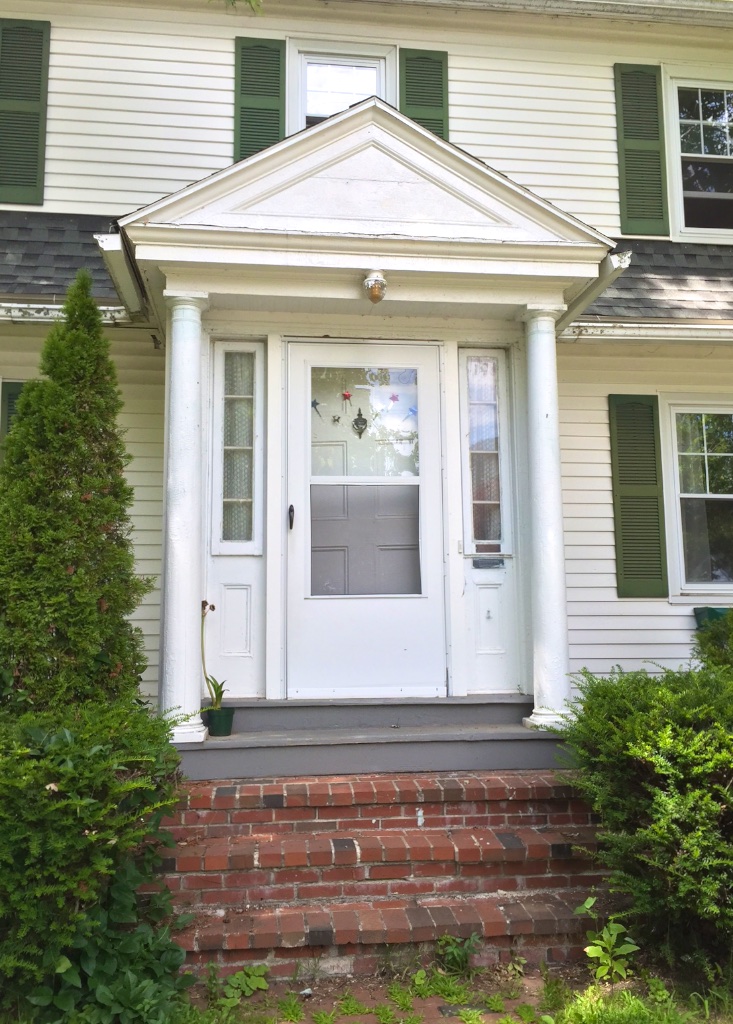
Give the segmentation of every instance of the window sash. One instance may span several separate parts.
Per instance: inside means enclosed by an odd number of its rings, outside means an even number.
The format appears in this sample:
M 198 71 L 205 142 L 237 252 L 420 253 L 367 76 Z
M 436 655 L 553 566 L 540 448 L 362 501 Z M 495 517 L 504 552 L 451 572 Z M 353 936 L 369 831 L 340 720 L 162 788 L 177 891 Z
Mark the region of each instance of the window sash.
M 223 342 L 216 345 L 214 355 L 211 463 L 212 473 L 211 504 L 211 549 L 213 554 L 260 554 L 262 550 L 263 524 L 263 444 L 264 424 L 263 347 L 261 343 Z

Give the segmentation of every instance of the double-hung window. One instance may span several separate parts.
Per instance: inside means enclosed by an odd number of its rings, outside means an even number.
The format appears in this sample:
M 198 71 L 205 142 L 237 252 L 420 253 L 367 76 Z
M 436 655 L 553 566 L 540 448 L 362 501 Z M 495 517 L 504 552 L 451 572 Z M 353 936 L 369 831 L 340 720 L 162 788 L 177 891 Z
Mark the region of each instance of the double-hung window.
M 447 53 L 440 51 L 427 51 L 399 48 L 393 45 L 322 42 L 312 40 L 241 38 L 236 40 L 235 120 L 235 160 L 244 159 L 296 132 L 316 125 L 327 118 L 371 96 L 378 96 L 441 138 L 448 139 Z
M 726 71 L 715 77 L 689 77 L 689 71 L 679 72 L 672 68 L 640 65 L 615 65 L 622 232 L 628 235 L 667 235 L 691 241 L 721 241 L 721 232 L 733 232 L 733 73 Z M 725 241 L 731 240 L 733 235 L 725 234 Z

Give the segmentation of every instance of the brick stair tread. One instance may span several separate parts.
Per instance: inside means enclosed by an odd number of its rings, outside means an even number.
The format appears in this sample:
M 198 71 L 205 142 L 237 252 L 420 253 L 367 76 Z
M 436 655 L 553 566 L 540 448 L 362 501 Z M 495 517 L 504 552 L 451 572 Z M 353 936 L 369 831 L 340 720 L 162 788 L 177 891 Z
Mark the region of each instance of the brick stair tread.
M 189 783 L 181 810 L 244 810 L 354 806 L 377 806 L 411 804 L 439 804 L 463 802 L 572 799 L 574 795 L 570 785 L 550 771 L 474 772 L 455 773 L 398 773 L 333 777 L 326 780 L 316 777 L 250 780 L 224 780 Z
M 391 899 L 273 908 L 218 911 L 214 909 L 176 936 L 186 950 L 201 952 L 209 950 L 263 950 L 304 947 L 323 947 L 433 941 L 445 934 L 467 937 L 476 932 L 484 938 L 527 935 L 564 936 L 581 933 L 584 920 L 573 912 L 588 890 L 565 890 L 561 893 L 494 894 L 473 896 L 467 899 L 453 896 L 416 899 Z
M 560 829 L 505 826 L 501 828 L 420 828 L 356 831 L 352 835 L 323 833 L 303 834 L 284 833 L 213 837 L 180 842 L 164 866 L 167 871 L 190 872 L 211 872 L 310 867 L 435 862 L 437 871 L 439 863 L 470 864 L 578 859 L 581 855 L 575 847 L 595 848 L 595 828 L 576 826 Z

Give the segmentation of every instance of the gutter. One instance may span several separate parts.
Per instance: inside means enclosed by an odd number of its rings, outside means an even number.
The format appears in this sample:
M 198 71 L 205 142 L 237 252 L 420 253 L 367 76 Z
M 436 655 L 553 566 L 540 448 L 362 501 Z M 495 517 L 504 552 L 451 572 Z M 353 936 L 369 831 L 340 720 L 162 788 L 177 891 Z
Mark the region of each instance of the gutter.
M 32 303 L 0 302 L 0 322 L 23 323 L 52 323 L 62 319 L 63 303 Z M 130 325 L 130 319 L 126 309 L 121 306 L 98 306 L 104 325 Z
M 128 259 L 121 233 L 101 235 L 93 235 L 101 252 L 106 268 L 130 318 L 134 320 L 146 319 L 147 313 L 145 300 L 134 269 Z
M 625 252 L 607 254 L 600 264 L 598 277 L 571 302 L 566 311 L 558 320 L 556 324 L 556 330 L 558 334 L 562 331 L 581 315 L 584 310 L 616 280 L 631 263 L 632 251 Z

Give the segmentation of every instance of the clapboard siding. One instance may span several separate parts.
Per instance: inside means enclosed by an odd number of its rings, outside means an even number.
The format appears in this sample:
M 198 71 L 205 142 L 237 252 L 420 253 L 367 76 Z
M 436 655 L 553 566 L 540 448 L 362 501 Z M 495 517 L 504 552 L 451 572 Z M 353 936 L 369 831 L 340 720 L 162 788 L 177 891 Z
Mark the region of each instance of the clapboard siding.
M 126 475 L 136 491 L 132 510 L 133 536 L 138 572 L 155 578 L 155 587 L 131 617 L 144 633 L 148 666 L 144 675 L 142 689 L 147 696 L 154 696 L 158 686 L 160 592 L 158 584 L 161 564 L 161 543 L 164 380 L 164 354 L 153 347 L 149 333 L 130 330 L 110 329 L 109 334 L 124 401 L 119 423 L 125 431 L 125 440 L 132 458 Z M 35 376 L 44 335 L 26 330 L 21 333 L 0 326 L 0 379 L 26 380 Z
M 223 3 L 171 2 L 164 7 L 142 1 L 124 6 L 103 2 L 68 5 L 29 0 L 6 16 L 52 20 L 45 207 L 51 211 L 124 214 L 228 165 L 233 159 L 234 111 L 234 40 L 237 35 L 328 39 L 449 50 L 450 140 L 569 212 L 611 234 L 619 232 L 618 183 L 612 65 L 616 60 L 725 63 L 729 55 L 724 39 L 702 29 L 504 14 L 481 15 L 470 11 L 417 11 L 382 5 L 335 3 L 325 7 L 298 0 L 268 5 L 256 20 L 243 8 L 228 11 Z
M 593 671 L 606 672 L 619 663 L 625 668 L 641 668 L 650 660 L 671 668 L 688 662 L 694 622 L 691 606 L 660 599 L 618 599 L 616 593 L 615 558 L 608 409 L 608 393 L 691 393 L 701 396 L 733 392 L 733 352 L 729 346 L 646 346 L 607 343 L 603 347 L 559 345 L 559 361 L 563 490 L 571 664 L 574 671 L 586 666 Z

